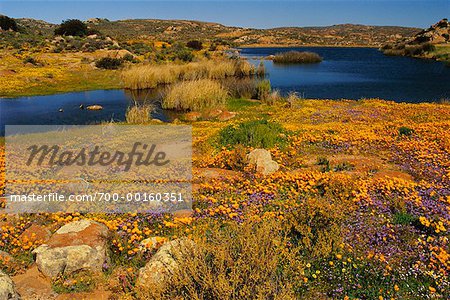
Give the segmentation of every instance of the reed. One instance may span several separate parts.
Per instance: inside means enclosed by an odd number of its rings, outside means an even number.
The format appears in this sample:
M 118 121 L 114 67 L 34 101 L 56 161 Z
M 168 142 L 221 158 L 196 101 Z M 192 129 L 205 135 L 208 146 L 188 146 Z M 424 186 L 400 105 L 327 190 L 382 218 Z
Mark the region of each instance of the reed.
M 134 66 L 122 72 L 122 78 L 125 89 L 141 89 L 154 88 L 160 85 L 171 84 L 180 81 L 184 81 L 206 79 L 223 79 L 229 77 L 241 77 L 255 75 L 255 67 L 248 62 L 243 60 L 204 60 L 206 61 L 195 62 L 184 64 L 157 64 Z
M 168 88 L 168 90 L 163 100 L 162 106 L 166 109 L 185 110 L 198 111 L 207 108 L 214 108 L 221 107 L 225 105 L 228 94 L 221 84 L 216 81 L 209 79 L 198 79 L 200 80 L 195 80 L 179 82 Z
M 320 57 L 317 53 L 309 52 L 291 51 L 287 51 L 289 52 L 279 53 L 274 56 L 273 61 L 274 63 L 285 64 L 299 64 L 318 63 L 322 61 L 322 57 Z
M 151 114 L 155 108 L 151 105 L 147 104 L 141 106 L 135 105 L 131 107 L 128 108 L 126 112 L 126 122 L 132 124 L 143 124 L 148 123 L 151 119 Z

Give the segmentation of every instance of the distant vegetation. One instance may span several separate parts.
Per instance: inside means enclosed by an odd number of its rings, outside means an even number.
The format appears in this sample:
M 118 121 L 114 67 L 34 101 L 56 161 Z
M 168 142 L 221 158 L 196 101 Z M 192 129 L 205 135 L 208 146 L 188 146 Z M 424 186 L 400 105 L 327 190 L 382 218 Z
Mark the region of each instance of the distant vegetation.
M 117 69 L 121 67 L 123 63 L 123 59 L 119 58 L 104 57 L 97 61 L 95 64 L 97 68 L 106 69 L 110 69 L 112 70 Z
M 197 111 L 207 108 L 215 108 L 222 107 L 225 105 L 228 94 L 227 92 L 219 82 L 208 79 L 197 80 L 181 82 L 169 87 L 166 95 L 163 100 L 162 107 L 168 109 Z
M 317 53 L 309 52 L 291 51 L 287 51 L 289 52 L 280 53 L 276 54 L 273 59 L 274 63 L 285 64 L 301 64 L 314 63 L 318 63 L 322 61 L 322 57 L 320 57 Z
M 15 20 L 6 16 L 2 15 L 0 15 L 0 29 L 5 30 L 9 30 L 18 31 L 18 26 Z
M 63 35 L 78 36 L 83 37 L 81 36 L 86 36 L 88 33 L 88 28 L 86 24 L 79 20 L 75 19 L 68 19 L 70 20 L 63 21 L 54 31 L 55 35 Z
M 196 40 L 192 40 L 188 42 L 187 42 L 186 46 L 192 49 L 197 50 L 202 50 L 203 46 L 201 41 Z
M 249 76 L 255 74 L 255 69 L 248 61 L 218 60 L 204 60 L 206 61 L 195 62 L 184 64 L 156 64 L 136 66 L 124 71 L 122 75 L 125 89 L 139 89 L 154 88 L 160 85 L 174 83 L 178 81 L 205 79 L 221 79 L 234 76 L 239 77 Z
M 424 44 L 420 44 L 412 45 L 405 44 L 395 45 L 397 46 L 386 45 L 381 48 L 382 50 L 385 55 L 400 56 L 419 56 L 425 53 L 434 51 L 435 50 L 435 46 L 430 43 L 422 43 Z

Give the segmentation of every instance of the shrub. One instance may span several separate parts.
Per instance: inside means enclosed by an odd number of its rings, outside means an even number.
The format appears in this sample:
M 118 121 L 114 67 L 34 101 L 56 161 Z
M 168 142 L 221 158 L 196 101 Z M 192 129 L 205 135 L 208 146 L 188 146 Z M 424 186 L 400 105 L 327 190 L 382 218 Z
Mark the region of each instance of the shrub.
M 97 68 L 106 69 L 117 69 L 121 67 L 123 63 L 123 60 L 119 58 L 104 57 L 97 61 L 96 62 L 95 64 Z
M 343 163 L 338 164 L 334 167 L 334 171 L 350 171 L 354 169 L 354 165 L 350 163 L 346 162 L 341 162 Z
M 205 79 L 197 80 L 181 82 L 171 86 L 163 100 L 163 108 L 181 110 L 201 110 L 207 108 L 215 108 L 224 106 L 227 98 L 227 91 L 223 88 L 221 84 L 213 80 Z
M 256 75 L 260 77 L 264 77 L 266 72 L 265 70 L 265 66 L 263 61 L 260 61 L 260 62 L 256 70 Z
M 145 288 L 138 293 L 138 299 L 280 299 L 296 299 L 292 282 L 300 282 L 303 269 L 302 264 L 291 255 L 286 247 L 287 241 L 281 229 L 280 222 L 272 221 L 246 222 L 242 224 L 233 223 L 227 224 L 202 224 L 195 232 L 194 239 L 196 247 L 180 250 L 174 254 L 179 266 L 170 277 L 168 283 L 162 286 Z
M 0 15 L 0 29 L 5 30 L 5 31 L 8 30 L 18 31 L 18 26 L 15 20 L 6 16 L 2 15 Z
M 256 98 L 262 101 L 266 100 L 268 98 L 271 91 L 271 85 L 269 80 L 263 80 L 259 82 L 257 86 L 257 93 Z
M 152 111 L 153 113 L 154 107 L 150 105 L 143 105 L 141 106 L 135 105 L 133 106 L 128 108 L 125 115 L 126 119 L 126 122 L 132 124 L 143 124 L 147 123 L 152 119 L 151 116 Z
M 188 47 L 195 50 L 202 50 L 203 46 L 201 41 L 195 40 L 190 40 L 192 41 L 188 41 L 186 45 Z
M 36 66 L 37 64 L 38 66 L 38 61 L 32 57 L 29 56 L 27 57 L 22 61 L 26 64 L 29 63 Z
M 320 57 L 317 53 L 309 52 L 291 51 L 287 51 L 289 52 L 280 53 L 276 54 L 274 58 L 273 59 L 274 63 L 295 64 L 295 63 L 300 64 L 314 63 L 318 63 L 322 61 L 322 57 Z
M 254 120 L 241 123 L 236 126 L 234 125 L 230 125 L 222 129 L 219 133 L 219 147 L 225 146 L 223 147 L 231 148 L 237 145 L 242 145 L 248 147 L 269 149 L 277 145 L 282 146 L 287 144 L 286 132 L 280 124 L 263 120 Z
M 399 135 L 402 136 L 411 136 L 414 132 L 414 130 L 408 127 L 403 126 L 399 128 Z
M 298 103 L 301 99 L 296 92 L 290 92 L 288 95 L 287 99 L 286 97 L 286 102 L 287 102 L 289 107 L 291 108 L 295 108 Z
M 55 35 L 62 35 L 81 36 L 85 36 L 88 34 L 88 30 L 87 25 L 82 22 L 82 21 L 75 19 L 70 19 L 62 22 L 54 31 Z

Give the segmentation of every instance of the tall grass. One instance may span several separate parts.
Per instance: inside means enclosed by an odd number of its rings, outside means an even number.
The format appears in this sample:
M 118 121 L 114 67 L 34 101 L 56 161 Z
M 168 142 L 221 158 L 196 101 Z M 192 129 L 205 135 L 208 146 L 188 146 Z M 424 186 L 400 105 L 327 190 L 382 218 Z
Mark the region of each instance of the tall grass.
M 291 51 L 290 51 L 282 53 L 278 53 L 274 56 L 273 61 L 274 63 L 285 64 L 301 64 L 314 63 L 318 63 L 322 61 L 322 57 L 317 54 L 318 53 L 309 52 Z
M 151 114 L 155 108 L 151 105 L 146 104 L 146 105 L 141 106 L 135 105 L 131 107 L 128 108 L 126 112 L 126 122 L 132 124 L 143 124 L 148 123 L 151 119 Z
M 179 82 L 168 88 L 168 90 L 163 100 L 162 104 L 163 108 L 169 109 L 198 111 L 207 108 L 212 108 L 221 107 L 225 105 L 228 94 L 227 92 L 219 82 L 209 79 L 198 79 L 200 80 L 195 80 Z
M 139 89 L 154 88 L 159 85 L 170 84 L 180 81 L 196 80 L 203 79 L 223 79 L 229 77 L 242 77 L 256 74 L 255 67 L 248 62 L 243 60 L 204 60 L 206 61 L 195 62 L 184 64 L 155 64 L 138 66 L 134 66 L 122 72 L 122 78 L 125 88 L 130 89 Z

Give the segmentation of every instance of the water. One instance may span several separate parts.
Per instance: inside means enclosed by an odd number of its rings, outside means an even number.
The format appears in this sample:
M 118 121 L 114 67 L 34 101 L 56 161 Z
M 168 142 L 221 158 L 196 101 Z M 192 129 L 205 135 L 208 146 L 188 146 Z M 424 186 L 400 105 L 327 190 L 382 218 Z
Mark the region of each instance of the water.
M 50 125 L 54 124 L 63 125 L 81 125 L 94 124 L 112 121 L 116 122 L 125 120 L 125 113 L 127 108 L 135 104 L 140 105 L 147 103 L 151 104 L 156 107 L 151 116 L 167 123 L 177 117 L 176 113 L 162 109 L 160 103 L 160 90 L 134 92 L 122 90 L 97 90 L 92 91 L 69 93 L 45 96 L 40 96 L 13 98 L 0 99 L 0 117 L 1 123 L 0 134 L 4 136 L 4 125 Z M 80 103 L 85 106 L 97 104 L 103 106 L 103 109 L 95 111 L 84 109 L 80 109 Z M 63 112 L 58 111 L 62 108 Z
M 264 61 L 272 87 L 284 93 L 295 91 L 306 98 L 346 99 L 377 98 L 399 102 L 432 102 L 450 98 L 450 67 L 446 67 L 444 63 L 427 60 L 404 57 L 394 57 L 386 56 L 376 49 L 370 48 L 341 48 L 319 47 L 303 47 L 299 48 L 241 48 L 241 55 L 248 58 L 257 65 L 260 58 L 278 53 L 292 50 L 316 52 L 323 57 L 324 61 L 318 64 L 294 65 L 285 65 L 275 64 L 271 61 Z
M 260 58 L 279 52 L 292 50 L 313 51 L 321 55 L 325 60 L 319 64 L 307 65 L 274 65 L 271 60 L 264 62 L 273 88 L 278 89 L 285 94 L 291 91 L 296 91 L 302 96 L 310 98 L 344 99 L 378 98 L 402 102 L 431 102 L 450 98 L 450 68 L 438 62 L 402 57 L 386 57 L 376 49 L 364 48 L 304 48 L 241 48 L 241 54 L 257 65 Z M 152 117 L 166 122 L 172 120 L 178 115 L 160 108 L 160 90 L 144 91 L 138 93 L 121 90 L 100 90 L 94 91 L 60 94 L 47 96 L 23 97 L 12 99 L 0 99 L 0 135 L 4 135 L 4 124 L 12 125 L 93 124 L 106 121 L 124 121 L 126 109 L 135 103 L 141 104 L 147 102 L 157 105 Z M 98 111 L 80 110 L 79 104 L 86 106 L 95 104 L 102 105 L 105 109 Z

